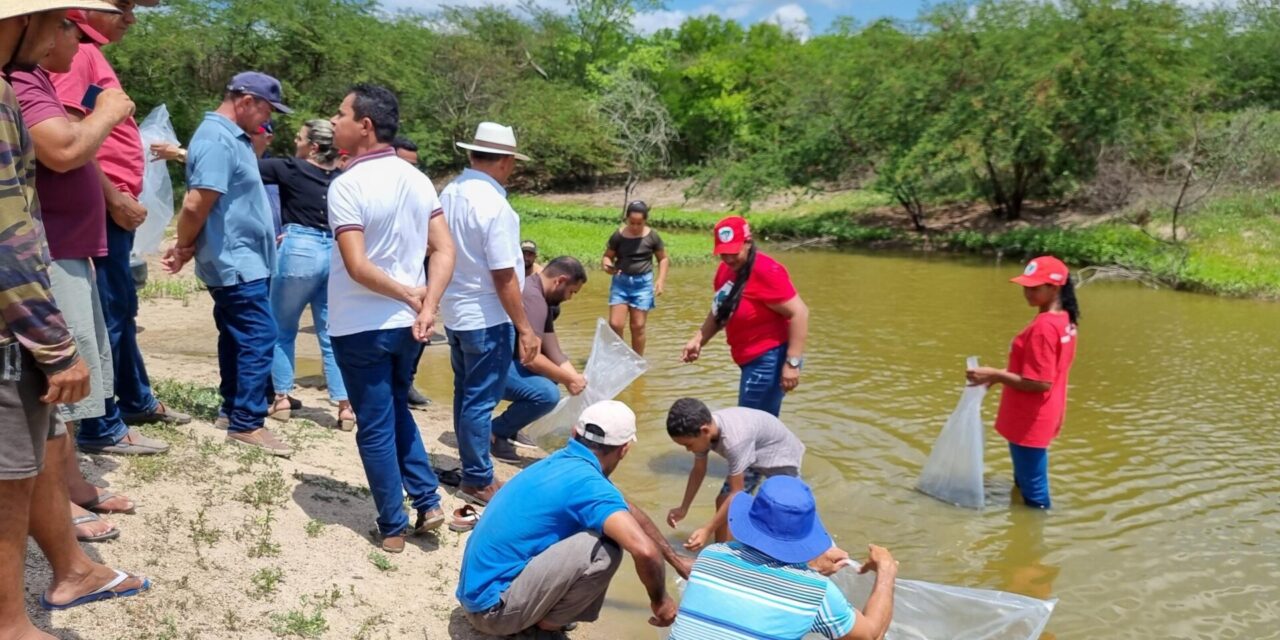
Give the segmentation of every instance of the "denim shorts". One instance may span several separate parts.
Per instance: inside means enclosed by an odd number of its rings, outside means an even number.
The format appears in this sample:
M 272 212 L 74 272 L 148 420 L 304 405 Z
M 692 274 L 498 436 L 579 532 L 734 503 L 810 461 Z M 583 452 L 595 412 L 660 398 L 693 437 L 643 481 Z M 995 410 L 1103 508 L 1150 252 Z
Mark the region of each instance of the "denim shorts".
M 631 275 L 620 273 L 614 275 L 611 283 L 609 302 L 610 306 L 624 304 L 637 310 L 648 311 L 655 307 L 654 284 L 653 285 L 654 276 L 651 271 L 643 274 Z

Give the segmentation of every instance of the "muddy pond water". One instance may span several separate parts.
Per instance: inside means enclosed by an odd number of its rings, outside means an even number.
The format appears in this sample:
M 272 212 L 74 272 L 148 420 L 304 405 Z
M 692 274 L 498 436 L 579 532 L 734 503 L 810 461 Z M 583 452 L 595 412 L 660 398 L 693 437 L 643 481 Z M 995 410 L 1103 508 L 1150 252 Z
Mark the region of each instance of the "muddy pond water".
M 803 384 L 786 399 L 781 417 L 809 448 L 803 476 L 812 484 L 825 522 L 841 546 L 860 556 L 869 541 L 889 547 L 901 562 L 900 576 L 1061 599 L 1045 638 L 1280 638 L 1280 306 L 1107 283 L 1092 284 L 1079 291 L 1083 315 L 1064 431 L 1050 451 L 1055 509 L 1046 513 L 1010 505 L 1011 472 L 1005 441 L 988 429 L 986 449 L 988 507 L 980 513 L 945 505 L 912 489 L 934 439 L 961 392 L 965 356 L 978 355 L 984 364 L 1003 366 L 1010 340 L 1034 314 L 1008 279 L 1019 271 L 1017 263 L 813 251 L 777 253 L 813 313 Z M 664 416 L 672 400 L 697 395 L 714 408 L 735 403 L 738 373 L 720 336 L 693 366 L 679 363 L 680 349 L 710 307 L 712 265 L 672 269 L 666 294 L 650 317 L 648 347 L 651 370 L 621 396 L 639 414 L 639 443 L 614 476 L 615 482 L 658 521 L 679 501 L 692 459 L 665 436 Z M 595 270 L 582 294 L 566 305 L 556 329 L 571 358 L 585 360 L 597 317 L 606 314 L 608 277 Z M 655 638 L 643 591 L 628 559 L 611 590 L 603 628 L 620 638 Z M 419 381 L 432 397 L 448 403 L 452 396 L 447 348 L 428 348 Z M 677 542 L 708 516 L 725 468 L 714 466 L 689 518 L 669 536 Z M 983 420 L 994 418 L 998 392 L 987 397 Z

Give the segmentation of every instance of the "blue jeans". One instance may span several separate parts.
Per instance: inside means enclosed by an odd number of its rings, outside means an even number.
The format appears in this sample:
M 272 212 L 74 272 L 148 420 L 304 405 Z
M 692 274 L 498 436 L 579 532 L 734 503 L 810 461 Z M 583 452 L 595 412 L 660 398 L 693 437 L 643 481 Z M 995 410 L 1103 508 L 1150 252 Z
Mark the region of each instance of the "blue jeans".
M 483 329 L 464 331 L 446 330 L 451 350 L 451 363 L 454 376 L 453 418 L 462 467 L 462 484 L 481 489 L 493 483 L 493 468 L 489 453 L 493 422 L 492 414 L 503 395 L 510 364 L 513 358 L 514 328 L 509 322 Z
M 330 233 L 296 224 L 286 224 L 284 228 L 284 237 L 278 251 L 276 268 L 271 280 L 270 291 L 271 310 L 277 324 L 278 333 L 271 371 L 274 390 L 277 394 L 287 394 L 293 389 L 295 372 L 295 343 L 304 306 L 310 305 L 330 398 L 335 401 L 348 400 L 342 376 L 335 361 L 327 329 L 327 286 L 330 264 L 330 256 L 334 243 Z
M 1048 467 L 1048 448 L 1027 447 L 1010 443 L 1010 452 L 1013 465 L 1015 481 L 1023 497 L 1024 504 L 1034 508 L 1047 509 L 1051 507 Z
M 335 355 L 343 376 L 350 382 L 350 400 L 357 419 L 356 442 L 378 514 L 376 523 L 383 536 L 400 535 L 410 526 L 403 505 L 403 496 L 407 492 L 416 511 L 426 511 L 439 506 L 438 482 L 408 404 L 408 393 L 414 378 L 414 365 L 420 344 L 413 339 L 410 327 L 361 332 L 332 338 Z
M 785 394 L 781 386 L 782 370 L 786 359 L 787 345 L 783 344 L 764 353 L 741 367 L 741 373 L 738 402 L 739 406 L 759 409 L 778 417 Z
M 558 404 L 560 397 L 558 386 L 552 380 L 532 372 L 513 358 L 508 371 L 502 399 L 512 402 L 503 414 L 492 421 L 492 433 L 496 438 L 512 439 L 522 429 L 550 412 Z
M 273 350 L 276 342 L 276 325 L 268 303 L 268 278 L 263 278 L 246 283 L 209 288 L 214 304 L 213 315 L 218 332 L 218 357 L 221 381 L 220 390 L 223 400 L 221 413 L 229 418 L 229 432 L 253 431 L 263 426 L 268 407 L 266 398 Z
M 108 256 L 93 258 L 96 274 L 99 294 L 113 358 L 114 393 L 107 392 L 104 417 L 82 420 L 78 426 L 77 443 L 87 446 L 100 446 L 118 443 L 128 431 L 121 414 L 132 415 L 148 414 L 157 409 L 158 403 L 152 391 L 141 352 L 138 346 L 136 318 L 138 310 L 138 301 L 135 284 L 130 266 L 130 255 L 133 247 L 134 233 L 118 226 L 108 217 L 106 224 Z

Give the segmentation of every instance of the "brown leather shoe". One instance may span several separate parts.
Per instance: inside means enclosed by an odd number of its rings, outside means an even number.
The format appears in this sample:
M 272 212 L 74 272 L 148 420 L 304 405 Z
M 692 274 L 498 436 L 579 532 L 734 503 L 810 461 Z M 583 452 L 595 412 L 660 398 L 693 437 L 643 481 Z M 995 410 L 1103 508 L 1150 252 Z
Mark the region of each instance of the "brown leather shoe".
M 460 497 L 465 501 L 480 507 L 486 507 L 503 484 L 495 480 L 490 485 L 480 488 L 464 484 L 460 488 Z
M 257 447 L 271 455 L 283 457 L 289 457 L 292 453 L 292 449 L 264 427 L 252 431 L 242 432 L 229 432 L 226 439 L 228 443 Z

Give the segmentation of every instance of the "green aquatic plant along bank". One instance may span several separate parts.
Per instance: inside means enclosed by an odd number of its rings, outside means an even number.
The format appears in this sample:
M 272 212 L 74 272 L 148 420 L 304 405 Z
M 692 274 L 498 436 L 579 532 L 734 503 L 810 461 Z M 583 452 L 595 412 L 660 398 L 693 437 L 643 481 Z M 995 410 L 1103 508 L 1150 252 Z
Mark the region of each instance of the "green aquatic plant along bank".
M 1120 218 L 1098 224 L 1070 226 L 1026 226 L 994 231 L 942 230 L 921 234 L 900 226 L 886 226 L 879 217 L 865 215 L 881 204 L 870 198 L 846 198 L 833 202 L 812 202 L 784 211 L 747 214 L 758 237 L 773 241 L 823 240 L 842 247 L 881 248 L 967 253 L 1021 259 L 1053 253 L 1076 268 L 1100 267 L 1176 289 L 1245 297 L 1280 298 L 1280 191 L 1220 197 L 1178 221 L 1184 242 L 1174 243 L 1161 239 L 1170 222 L 1168 212 L 1155 211 L 1143 227 Z M 569 254 L 596 265 L 606 240 L 621 217 L 615 208 L 552 203 L 535 197 L 518 197 L 512 203 L 521 214 L 525 236 L 538 241 L 542 257 Z M 711 262 L 709 231 L 724 214 L 705 211 L 654 208 L 649 224 L 661 232 L 673 264 Z

